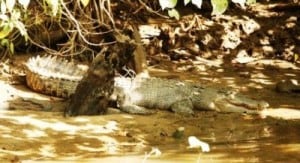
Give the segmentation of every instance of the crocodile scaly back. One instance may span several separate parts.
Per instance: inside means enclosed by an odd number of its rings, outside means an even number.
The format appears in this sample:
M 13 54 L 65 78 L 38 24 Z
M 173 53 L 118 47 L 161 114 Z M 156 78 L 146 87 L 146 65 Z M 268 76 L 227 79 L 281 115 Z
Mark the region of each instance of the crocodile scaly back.
M 26 64 L 25 64 L 27 68 L 26 79 L 28 87 L 37 92 L 54 96 L 66 98 L 70 97 L 75 91 L 76 87 L 83 76 L 86 72 L 88 68 L 87 66 L 77 65 L 62 58 L 57 58 L 56 56 L 52 57 L 53 56 L 47 56 L 43 57 L 37 56 L 38 57 L 33 57 L 28 60 Z

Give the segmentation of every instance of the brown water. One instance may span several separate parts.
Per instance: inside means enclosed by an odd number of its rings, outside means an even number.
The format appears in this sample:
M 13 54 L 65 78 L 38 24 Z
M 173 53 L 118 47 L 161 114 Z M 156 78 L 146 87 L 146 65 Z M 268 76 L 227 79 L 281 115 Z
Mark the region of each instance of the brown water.
M 1 121 L 0 125 L 1 131 L 0 145 L 1 147 L 0 159 L 6 161 L 17 159 L 23 160 L 25 162 L 54 161 L 63 162 L 67 161 L 76 162 L 142 162 L 145 157 L 145 152 L 149 153 L 152 147 L 158 148 L 162 155 L 148 157 L 146 162 L 296 162 L 300 161 L 300 141 L 299 137 L 300 133 L 300 120 L 283 120 L 271 118 L 264 118 L 233 114 L 223 114 L 211 112 L 198 113 L 196 117 L 183 117 L 165 112 L 161 112 L 153 116 L 142 116 L 122 114 L 100 116 L 68 118 L 63 118 L 60 113 L 33 111 L 2 111 L 0 115 Z M 188 149 L 188 136 L 193 136 L 209 144 L 210 148 L 210 152 L 204 153 L 199 149 Z M 181 139 L 176 139 L 172 137 L 174 131 L 180 126 L 185 127 L 184 135 Z

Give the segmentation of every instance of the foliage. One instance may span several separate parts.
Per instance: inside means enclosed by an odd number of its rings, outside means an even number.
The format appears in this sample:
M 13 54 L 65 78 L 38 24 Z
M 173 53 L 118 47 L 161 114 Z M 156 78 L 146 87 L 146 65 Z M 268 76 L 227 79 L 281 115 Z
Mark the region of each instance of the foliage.
M 0 42 L 1 47 L 6 47 L 6 49 L 9 49 L 10 53 L 14 53 L 14 45 L 11 40 L 7 38 L 11 32 L 15 29 L 17 29 L 22 36 L 24 36 L 25 40 L 27 40 L 28 36 L 25 26 L 21 20 L 25 18 L 26 16 L 26 11 L 29 4 L 29 0 L 18 0 L 17 2 L 14 0 L 1 0 L 0 3 L 1 10 L 0 11 Z
M 97 1 L 83 0 L 70 1 L 56 0 L 0 0 L 1 13 L 0 14 L 0 48 L 1 56 L 14 53 L 14 47 L 29 47 L 33 45 L 46 51 L 52 54 L 67 55 L 73 54 L 71 55 L 81 54 L 84 52 L 93 53 L 98 51 L 93 47 L 98 47 L 103 45 L 107 42 L 101 43 L 104 37 L 98 37 L 112 28 L 110 26 L 114 26 L 114 22 L 111 10 L 111 5 L 110 0 L 101 0 Z M 58 40 L 63 40 L 65 38 L 68 42 L 61 43 L 57 43 Z M 51 47 L 53 44 L 54 48 Z
M 1 6 L 0 15 L 0 48 L 3 49 L 7 49 L 3 52 L 6 53 L 13 54 L 14 52 L 14 48 L 15 46 L 13 42 L 17 37 L 17 36 L 12 38 L 9 36 L 18 35 L 20 34 L 24 39 L 26 43 L 27 42 L 29 38 L 29 37 L 26 25 L 31 25 L 29 20 L 30 18 L 28 8 L 31 1 L 29 0 L 0 0 L 0 8 Z M 44 0 L 43 3 L 44 10 L 45 12 L 50 11 L 52 17 L 58 17 L 58 14 L 61 13 L 61 9 L 60 4 L 61 4 L 61 0 Z M 35 21 L 35 23 L 39 23 L 39 21 Z
M 175 8 L 176 4 L 177 6 L 177 0 L 159 0 L 159 3 L 161 7 L 163 10 L 167 9 L 170 17 L 175 17 L 173 18 L 179 19 L 180 15 L 176 9 Z M 213 9 L 211 15 L 219 15 L 223 14 L 226 10 L 228 6 L 228 0 L 211 0 L 211 4 Z M 257 1 L 255 0 L 230 0 L 233 2 L 238 4 L 243 8 L 245 8 L 245 5 L 249 5 L 254 3 Z M 184 0 L 184 5 L 191 3 L 197 7 L 197 8 L 201 9 L 202 4 L 203 0 Z
M 84 52 L 94 52 L 92 47 L 98 47 L 103 45 L 106 43 L 101 43 L 103 34 L 115 27 L 114 17 L 112 13 L 110 0 L 101 0 L 97 1 L 85 0 L 68 1 L 58 0 L 0 0 L 0 48 L 4 49 L 10 53 L 14 53 L 14 47 L 20 45 L 15 43 L 15 39 L 21 37 L 26 41 L 20 44 L 25 44 L 29 41 L 31 43 L 45 50 L 52 50 L 43 44 L 42 46 L 43 41 L 37 41 L 34 39 L 45 38 L 50 42 L 53 37 L 55 38 L 59 32 L 52 33 L 47 30 L 56 25 L 56 30 L 61 32 L 68 40 L 66 43 L 60 44 L 60 55 L 75 54 L 81 54 Z M 159 4 L 163 10 L 167 10 L 169 16 L 179 19 L 180 15 L 176 8 L 178 0 L 158 0 Z M 213 8 L 212 15 L 218 15 L 224 13 L 228 6 L 227 0 L 210 0 Z M 183 0 L 184 5 L 192 4 L 201 10 L 203 0 Z M 243 6 L 253 3 L 256 0 L 230 0 L 233 2 Z M 31 34 L 31 29 L 37 26 L 39 26 L 36 33 Z M 45 33 L 49 34 L 44 37 L 39 36 Z M 140 3 L 143 4 L 141 0 Z

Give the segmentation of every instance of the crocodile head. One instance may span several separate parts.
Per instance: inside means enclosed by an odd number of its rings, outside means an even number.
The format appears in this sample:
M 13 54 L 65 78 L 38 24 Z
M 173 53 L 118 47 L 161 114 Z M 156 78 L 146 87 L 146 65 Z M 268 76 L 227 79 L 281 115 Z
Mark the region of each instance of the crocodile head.
M 232 112 L 251 113 L 257 114 L 260 111 L 265 109 L 270 106 L 269 105 L 267 102 L 260 100 L 255 100 L 239 94 L 235 92 L 231 92 L 227 94 L 225 95 L 227 96 L 221 96 L 221 97 L 214 100 L 215 106 L 217 109 L 218 110 L 222 112 Z
M 266 109 L 269 105 L 266 101 L 261 101 L 249 98 L 236 92 L 227 90 L 220 90 L 208 87 L 196 92 L 194 92 L 194 98 L 193 100 L 196 108 L 198 109 L 202 109 L 213 110 L 221 112 L 230 112 L 249 113 L 258 114 L 260 110 Z

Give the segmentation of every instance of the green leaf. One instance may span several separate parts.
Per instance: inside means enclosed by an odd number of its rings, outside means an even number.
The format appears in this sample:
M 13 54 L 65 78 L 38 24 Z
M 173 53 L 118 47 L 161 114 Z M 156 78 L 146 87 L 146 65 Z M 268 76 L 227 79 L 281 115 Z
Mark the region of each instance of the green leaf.
M 171 9 L 175 7 L 177 3 L 177 0 L 159 0 L 159 3 L 163 10 L 167 8 L 170 8 Z
M 171 17 L 176 18 L 174 19 L 179 20 L 180 16 L 180 15 L 177 10 L 173 8 L 173 9 L 168 10 L 168 15 Z
M 11 42 L 9 45 L 9 49 L 12 54 L 14 53 L 14 44 Z
M 228 1 L 226 0 L 211 0 L 212 5 L 213 9 L 212 13 L 210 14 L 213 15 L 219 15 L 223 14 L 226 10 L 228 6 Z
M 190 3 L 191 0 L 184 0 L 184 4 L 185 6 L 189 3 Z
M 6 9 L 7 11 L 6 5 L 4 1 L 1 1 L 1 5 L 0 3 L 1 7 L 1 12 L 3 15 L 6 14 Z
M 202 2 L 204 1 L 200 0 L 192 0 L 192 4 L 193 4 L 199 8 L 200 9 L 202 5 Z
M 28 6 L 30 2 L 30 0 L 18 0 L 18 2 L 22 5 L 25 10 L 27 10 Z
M 246 4 L 249 5 L 256 3 L 256 0 L 246 0 Z
M 16 2 L 14 1 L 16 0 L 6 0 L 6 6 L 9 12 L 11 12 L 12 11 L 14 7 Z
M 293 58 L 295 63 L 299 58 L 299 54 L 296 53 L 296 55 L 295 53 Z
M 9 25 L 5 25 L 0 32 L 0 39 L 2 39 L 9 35 L 9 34 L 12 30 L 12 29 Z
M 1 46 L 4 46 L 2 47 L 6 46 L 6 48 L 9 44 L 9 40 L 7 39 L 1 39 Z
M 19 31 L 22 36 L 26 36 L 27 35 L 27 31 L 24 24 L 22 22 L 18 21 L 17 21 L 13 23 L 15 24 L 14 25 Z
M 85 7 L 89 4 L 90 0 L 80 0 L 80 1 L 83 6 L 84 7 Z
M 9 21 L 9 17 L 8 16 L 4 14 L 0 14 L 0 19 L 1 19 L 0 23 L 1 21 L 1 26 L 3 26 L 3 22 L 7 22 L 6 23 Z

